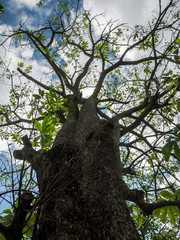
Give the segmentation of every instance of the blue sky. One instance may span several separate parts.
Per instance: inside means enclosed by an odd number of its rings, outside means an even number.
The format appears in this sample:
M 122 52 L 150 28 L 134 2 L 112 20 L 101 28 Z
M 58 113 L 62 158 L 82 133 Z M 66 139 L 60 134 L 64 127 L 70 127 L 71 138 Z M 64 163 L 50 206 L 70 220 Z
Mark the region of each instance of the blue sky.
M 106 12 L 107 18 L 120 19 L 120 21 L 125 22 L 131 24 L 144 24 L 148 18 L 149 19 L 152 14 L 152 10 L 156 10 L 158 5 L 158 0 L 112 0 L 111 1 L 107 0 L 82 0 L 82 4 L 87 10 L 87 8 L 92 10 L 92 12 L 97 13 Z M 47 0 L 46 4 L 41 8 L 37 8 L 36 4 L 39 0 L 1 0 L 1 3 L 5 6 L 6 14 L 3 18 L 3 22 L 7 24 L 13 25 L 15 26 L 19 21 L 21 19 L 28 16 L 32 16 L 38 22 L 50 12 L 50 8 L 58 1 L 56 0 Z M 168 0 L 162 0 L 162 4 L 168 2 Z M 70 2 L 74 2 L 74 0 Z
M 119 19 L 121 23 L 126 23 L 132 26 L 139 24 L 147 25 L 148 21 L 152 18 L 152 14 L 155 15 L 156 13 L 152 11 L 157 9 L 158 0 L 110 0 L 82 0 L 81 5 L 86 9 L 91 9 L 92 15 L 95 15 L 104 12 L 106 20 L 110 20 L 111 19 L 115 20 Z M 37 7 L 36 4 L 39 0 L 0 0 L 0 1 L 5 7 L 5 14 L 2 18 L 0 24 L 0 33 L 7 34 L 14 29 L 18 29 L 19 23 L 27 20 L 27 27 L 36 29 L 36 27 L 41 26 L 41 24 L 51 13 L 53 5 L 59 1 L 55 0 L 47 0 L 45 5 L 42 7 Z M 45 60 L 34 54 L 34 50 L 31 46 L 25 50 L 21 50 L 15 46 L 11 46 L 11 51 L 5 52 L 3 48 L 0 49 L 0 56 L 5 60 L 8 65 L 10 69 L 16 71 L 17 67 L 17 63 L 23 61 L 26 66 L 33 65 L 33 70 L 31 75 L 35 77 L 39 81 L 43 80 L 44 82 L 48 81 L 50 76 L 47 77 L 45 73 L 49 72 L 48 71 L 48 66 Z M 6 79 L 4 81 L 0 77 L 0 104 L 4 104 L 8 101 L 9 91 L 11 87 L 10 81 Z M 10 48 L 9 47 L 10 42 L 6 42 L 6 49 Z M 168 0 L 162 0 L 163 5 L 168 2 Z M 130 58 L 137 57 L 132 55 L 128 56 Z M 2 38 L 0 36 L 0 42 L 2 42 Z M 3 146 L 7 146 L 6 142 Z M 75 0 L 71 1 L 72 4 Z
M 158 0 L 110 0 L 81 0 L 81 5 L 86 9 L 91 9 L 92 15 L 95 15 L 104 12 L 106 20 L 110 20 L 111 19 L 115 20 L 119 19 L 121 23 L 126 23 L 132 26 L 139 24 L 146 25 L 152 17 L 152 11 L 157 9 Z M 0 33 L 9 34 L 7 33 L 13 29 L 18 29 L 19 23 L 25 22 L 27 19 L 26 25 L 31 28 L 35 28 L 41 25 L 45 19 L 49 16 L 52 10 L 52 6 L 59 1 L 55 0 L 47 0 L 45 5 L 42 7 L 37 7 L 36 4 L 39 0 L 2 0 L 0 1 L 5 7 L 5 14 L 2 18 L 0 24 Z M 38 75 L 39 79 L 47 66 L 45 62 L 39 61 L 35 61 L 33 49 L 31 48 L 27 49 L 20 53 L 19 49 L 14 49 L 10 52 L 6 53 L 6 59 L 9 59 L 10 63 L 10 68 L 15 71 L 17 67 L 17 62 L 23 61 L 30 65 L 32 64 L 36 66 L 35 71 L 38 70 Z M 6 101 L 9 89 L 9 84 L 7 81 L 2 83 L 0 78 L 0 102 L 4 103 Z M 4 54 L 3 49 L 0 52 L 0 56 L 4 59 Z M 163 4 L 169 0 L 162 0 Z M 75 0 L 71 1 L 72 4 Z M 2 40 L 0 37 L 0 43 Z

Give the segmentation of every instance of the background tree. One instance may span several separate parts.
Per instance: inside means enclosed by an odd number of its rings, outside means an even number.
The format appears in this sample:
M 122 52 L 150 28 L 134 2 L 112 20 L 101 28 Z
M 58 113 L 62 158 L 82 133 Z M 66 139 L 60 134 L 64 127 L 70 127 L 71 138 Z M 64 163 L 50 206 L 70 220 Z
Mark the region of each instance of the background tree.
M 180 102 L 178 97 L 179 85 L 179 13 L 177 7 L 178 1 L 172 0 L 163 8 L 160 0 L 157 14 L 147 27 L 137 26 L 130 28 L 125 25 L 110 21 L 100 25 L 98 20 L 102 15 L 92 17 L 89 11 L 83 11 L 79 2 L 74 7 L 67 2 L 59 2 L 52 15 L 43 26 L 35 30 L 26 28 L 26 22 L 21 24 L 18 29 L 7 35 L 1 44 L 2 48 L 10 38 L 12 44 L 23 47 L 29 45 L 34 48 L 36 53 L 43 57 L 49 65 L 49 72 L 53 73 L 53 80 L 46 84 L 32 76 L 34 66 L 24 66 L 23 62 L 18 63 L 17 73 L 11 71 L 5 61 L 1 61 L 2 76 L 10 79 L 12 83 L 12 89 L 10 93 L 10 104 L 1 105 L 1 135 L 3 139 L 11 138 L 15 142 L 23 143 L 23 149 L 14 151 L 11 157 L 11 171 L 5 171 L 7 163 L 1 169 L 1 179 L 8 182 L 7 190 L 0 197 L 6 197 L 11 193 L 12 207 L 11 211 L 6 209 L 1 217 L 0 231 L 6 239 L 19 239 L 27 237 L 34 239 L 129 239 L 165 239 L 168 235 L 169 239 L 178 239 L 176 223 L 179 219 L 180 195 L 178 174 L 179 170 L 180 152 L 178 143 L 180 138 L 180 130 L 177 120 Z M 132 60 L 128 56 L 133 50 L 137 58 Z M 22 84 L 18 85 L 12 81 L 17 81 L 18 76 Z M 32 92 L 32 82 L 38 87 Z M 18 165 L 14 159 L 22 160 Z M 29 81 L 23 82 L 22 77 Z M 88 90 L 88 95 L 83 93 Z

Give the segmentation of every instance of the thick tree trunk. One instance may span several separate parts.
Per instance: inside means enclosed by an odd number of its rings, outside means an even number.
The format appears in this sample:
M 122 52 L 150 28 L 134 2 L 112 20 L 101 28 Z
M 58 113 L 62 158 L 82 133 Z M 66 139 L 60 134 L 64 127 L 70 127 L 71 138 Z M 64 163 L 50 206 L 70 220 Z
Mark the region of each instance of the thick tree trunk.
M 49 240 L 72 240 L 79 239 L 114 240 L 133 240 L 140 239 L 125 202 L 127 190 L 125 185 L 121 177 L 121 167 L 118 144 L 119 138 L 119 128 L 115 124 L 105 121 L 100 120 L 96 113 L 96 103 L 92 98 L 85 103 L 78 116 L 74 107 L 67 120 L 66 125 L 58 136 L 59 142 L 56 138 L 54 146 L 45 156 L 43 161 L 36 168 L 41 196 L 41 212 L 38 230 L 34 239 Z M 71 107 L 76 101 L 71 99 Z M 60 135 L 66 140 L 63 144 Z M 69 120 L 71 127 L 67 128 Z M 71 134 L 67 133 L 70 128 Z

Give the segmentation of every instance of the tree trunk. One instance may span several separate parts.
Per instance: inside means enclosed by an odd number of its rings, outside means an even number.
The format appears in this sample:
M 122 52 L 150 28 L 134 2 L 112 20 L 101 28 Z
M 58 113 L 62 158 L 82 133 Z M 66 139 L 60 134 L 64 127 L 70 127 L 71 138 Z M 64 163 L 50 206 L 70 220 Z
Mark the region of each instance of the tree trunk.
M 126 186 L 121 177 L 121 167 L 118 144 L 119 140 L 119 129 L 118 124 L 113 123 L 99 119 L 96 112 L 96 101 L 90 98 L 86 102 L 79 113 L 73 97 L 69 102 L 69 115 L 63 127 L 59 133 L 51 150 L 45 154 L 44 158 L 36 167 L 37 176 L 40 190 L 40 196 L 41 212 L 38 229 L 35 236 L 35 240 L 73 240 L 77 239 L 88 240 L 94 239 L 98 240 L 135 240 L 140 238 L 125 202 L 126 196 Z M 63 144 L 61 136 L 65 139 Z M 70 128 L 71 134 L 69 133 Z

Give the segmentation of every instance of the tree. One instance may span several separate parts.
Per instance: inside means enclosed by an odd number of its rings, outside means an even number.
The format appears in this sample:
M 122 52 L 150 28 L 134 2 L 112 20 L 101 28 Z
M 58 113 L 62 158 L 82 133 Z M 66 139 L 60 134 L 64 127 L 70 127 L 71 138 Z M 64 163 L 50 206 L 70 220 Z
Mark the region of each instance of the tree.
M 170 0 L 168 4 L 163 8 L 160 0 L 158 12 L 148 27 L 136 26 L 132 28 L 110 21 L 103 25 L 98 23 L 99 16 L 91 16 L 90 12 L 82 10 L 79 1 L 75 7 L 66 2 L 59 2 L 52 15 L 42 27 L 35 30 L 27 29 L 25 23 L 21 23 L 18 29 L 8 35 L 4 35 L 5 39 L 1 44 L 2 47 L 11 38 L 16 46 L 29 45 L 34 48 L 36 53 L 43 57 L 47 62 L 56 81 L 57 85 L 52 82 L 48 85 L 32 76 L 33 66 L 24 66 L 24 62 L 19 62 L 17 70 L 20 78 L 24 77 L 39 88 L 34 93 L 27 83 L 19 85 L 13 85 L 13 78 L 17 78 L 17 73 L 10 70 L 5 62 L 1 60 L 1 68 L 6 70 L 1 75 L 12 80 L 12 87 L 9 104 L 1 106 L 1 138 L 9 138 L 24 145 L 21 150 L 15 150 L 13 154 L 15 159 L 22 160 L 21 165 L 11 166 L 15 168 L 19 174 L 18 185 L 12 182 L 13 210 L 12 219 L 7 227 L 1 216 L 0 231 L 7 240 L 18 239 L 27 236 L 33 239 L 102 239 L 165 239 L 165 235 L 171 237 L 177 234 L 176 228 L 172 231 L 162 228 L 158 230 L 162 223 L 166 223 L 170 227 L 178 221 L 180 202 L 179 180 L 177 174 L 179 170 L 180 152 L 178 143 L 180 138 L 180 129 L 176 121 L 180 104 L 178 91 L 180 79 L 178 74 L 179 60 L 179 14 L 177 8 L 178 1 Z M 137 59 L 133 60 L 127 57 L 132 50 L 136 53 Z M 84 89 L 91 89 L 88 97 L 83 95 Z M 12 168 L 11 176 L 16 173 Z M 38 194 L 36 188 L 36 182 L 39 190 Z

